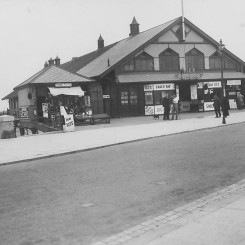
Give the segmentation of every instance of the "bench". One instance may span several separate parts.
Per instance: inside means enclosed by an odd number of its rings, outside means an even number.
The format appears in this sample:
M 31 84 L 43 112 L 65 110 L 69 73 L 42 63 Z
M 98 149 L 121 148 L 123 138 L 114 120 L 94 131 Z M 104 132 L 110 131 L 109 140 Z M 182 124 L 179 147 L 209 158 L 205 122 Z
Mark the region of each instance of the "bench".
M 95 123 L 96 122 L 102 122 L 100 121 L 104 122 L 103 121 L 106 123 L 110 123 L 110 116 L 106 114 L 95 114 L 91 116 L 90 122 L 93 126 Z
M 110 123 L 110 116 L 104 113 L 105 114 L 96 114 L 89 116 L 75 116 L 77 126 L 78 125 L 82 124 L 86 124 L 88 123 L 92 125 L 93 125 L 98 122 L 98 123 L 101 122 Z

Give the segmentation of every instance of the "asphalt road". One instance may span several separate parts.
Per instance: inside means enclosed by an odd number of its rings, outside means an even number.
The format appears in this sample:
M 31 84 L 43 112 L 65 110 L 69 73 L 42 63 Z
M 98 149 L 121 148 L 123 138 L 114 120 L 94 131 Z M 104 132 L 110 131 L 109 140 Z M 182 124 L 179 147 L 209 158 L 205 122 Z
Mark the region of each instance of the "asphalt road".
M 87 245 L 117 233 L 203 196 L 245 178 L 245 143 L 244 139 L 245 131 L 245 123 L 230 126 L 157 138 L 64 156 L 0 167 L 0 245 L 45 245 L 49 244 L 62 245 Z

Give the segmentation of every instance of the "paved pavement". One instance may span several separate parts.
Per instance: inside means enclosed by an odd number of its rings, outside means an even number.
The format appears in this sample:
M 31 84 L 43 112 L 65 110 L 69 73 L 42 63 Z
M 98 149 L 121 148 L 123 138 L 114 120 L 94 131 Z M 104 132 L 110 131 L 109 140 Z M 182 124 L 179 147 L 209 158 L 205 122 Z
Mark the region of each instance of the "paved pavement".
M 136 226 L 98 242 L 93 245 L 115 245 L 119 244 L 128 245 L 190 245 L 225 244 L 240 245 L 245 244 L 245 179 L 241 181 L 186 205 L 154 218 L 146 221 Z M 214 118 L 214 113 L 191 113 L 181 114 L 181 120 L 168 121 L 158 120 L 154 120 L 150 117 L 112 119 L 110 124 L 105 124 L 90 126 L 77 127 L 75 132 L 67 133 L 52 133 L 26 136 L 10 139 L 0 140 L 0 146 L 1 152 L 0 161 L 0 165 L 16 163 L 28 160 L 36 159 L 74 152 L 83 151 L 132 141 L 143 140 L 149 138 L 166 136 L 167 135 L 211 128 L 227 126 L 237 123 L 245 122 L 245 112 L 236 110 L 230 112 L 230 116 L 226 120 L 226 124 L 222 124 L 222 118 Z
M 214 118 L 214 112 L 210 113 L 191 113 L 181 114 L 181 120 L 172 120 L 166 121 L 162 120 L 162 116 L 159 120 L 153 120 L 152 117 L 142 117 L 115 119 L 112 119 L 110 124 L 105 124 L 86 126 L 77 127 L 75 132 L 63 133 L 63 132 L 24 136 L 10 139 L 0 139 L 0 146 L 1 151 L 0 160 L 0 165 L 4 165 L 46 157 L 93 149 L 102 147 L 150 138 L 185 132 L 229 125 L 245 121 L 245 112 L 240 112 L 236 110 L 230 112 L 230 116 L 226 120 L 226 124 L 222 124 L 222 118 Z

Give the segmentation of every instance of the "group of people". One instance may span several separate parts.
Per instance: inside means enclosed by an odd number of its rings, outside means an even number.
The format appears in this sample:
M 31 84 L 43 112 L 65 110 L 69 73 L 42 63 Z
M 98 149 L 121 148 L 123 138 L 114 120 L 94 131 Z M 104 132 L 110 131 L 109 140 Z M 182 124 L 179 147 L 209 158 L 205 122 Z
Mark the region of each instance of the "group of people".
M 214 98 L 214 102 L 213 104 L 216 117 L 215 115 L 216 119 L 217 118 L 221 117 L 221 109 L 223 113 L 224 118 L 225 117 L 229 116 L 229 111 L 230 107 L 229 102 L 226 96 L 224 96 L 221 100 L 215 93 L 213 100 Z
M 176 95 L 174 95 L 170 98 L 168 98 L 168 94 L 166 94 L 166 95 L 162 100 L 162 104 L 164 108 L 164 113 L 163 120 L 170 120 L 170 111 L 172 115 L 171 120 L 174 120 L 174 116 L 176 120 L 179 118 L 179 97 Z
M 167 93 L 166 96 L 162 99 L 162 103 L 164 110 L 163 120 L 170 120 L 170 112 L 171 114 L 171 120 L 174 120 L 174 116 L 176 120 L 179 118 L 179 97 L 176 95 L 172 95 L 170 99 Z M 221 110 L 223 114 L 223 118 L 229 116 L 229 112 L 230 108 L 229 101 L 225 95 L 221 100 L 216 94 L 215 94 L 213 98 L 214 103 L 213 104 L 215 113 L 215 117 L 217 118 L 221 117 Z M 237 98 L 237 108 L 241 111 L 244 106 L 244 96 L 239 92 L 238 91 Z
M 221 109 L 223 113 L 224 118 L 225 117 L 229 116 L 229 111 L 230 107 L 229 102 L 226 96 L 225 96 L 221 99 L 216 95 L 214 95 L 214 102 L 213 104 L 215 112 L 216 118 L 221 117 Z M 240 110 L 242 110 L 244 106 L 244 97 L 239 91 L 237 94 L 237 108 Z

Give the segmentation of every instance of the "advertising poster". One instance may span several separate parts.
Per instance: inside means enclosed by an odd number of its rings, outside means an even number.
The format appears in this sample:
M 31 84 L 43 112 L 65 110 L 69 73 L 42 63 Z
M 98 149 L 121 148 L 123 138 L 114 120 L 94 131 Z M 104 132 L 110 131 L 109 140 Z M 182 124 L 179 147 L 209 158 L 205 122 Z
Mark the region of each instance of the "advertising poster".
M 63 127 L 64 132 L 71 132 L 75 131 L 75 126 L 74 121 L 73 114 L 66 114 L 68 115 L 64 117 L 65 123 L 65 125 Z
M 154 106 L 145 106 L 145 115 L 154 115 Z
M 42 103 L 42 105 L 43 117 L 48 118 L 48 103 Z
M 27 107 L 22 107 L 18 108 L 20 109 L 20 118 L 29 118 L 29 111 Z
M 215 102 L 204 102 L 204 111 L 210 111 L 214 110 L 213 103 Z

